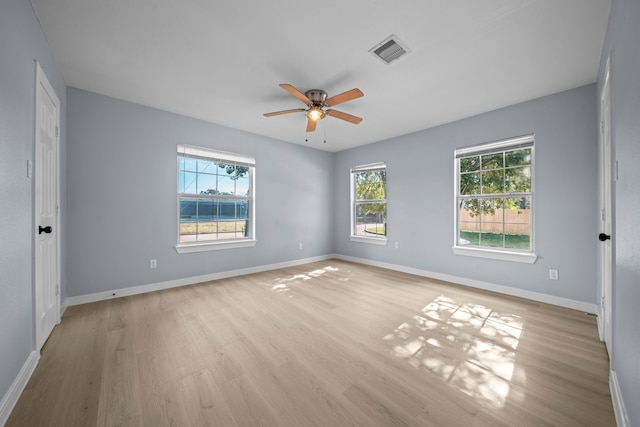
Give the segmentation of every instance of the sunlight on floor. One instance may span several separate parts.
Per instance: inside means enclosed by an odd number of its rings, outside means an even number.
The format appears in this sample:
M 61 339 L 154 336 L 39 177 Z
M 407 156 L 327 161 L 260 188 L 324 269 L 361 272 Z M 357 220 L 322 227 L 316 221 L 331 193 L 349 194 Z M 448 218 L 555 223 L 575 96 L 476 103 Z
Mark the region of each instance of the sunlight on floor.
M 464 393 L 500 408 L 504 407 L 506 399 L 510 391 L 510 382 L 514 377 L 516 351 L 523 329 L 523 319 L 517 315 L 497 312 L 488 307 L 477 304 L 459 303 L 452 298 L 441 295 L 422 309 L 410 322 L 406 322 L 397 327 L 395 331 L 383 338 L 391 347 L 395 357 L 402 358 L 417 369 L 423 369 L 436 375 Z
M 335 272 L 340 271 L 338 267 L 327 266 L 326 267 L 300 274 L 296 274 L 290 277 L 286 278 L 279 278 L 275 279 L 270 282 L 271 290 L 281 293 L 285 293 L 291 291 L 291 285 L 296 284 L 316 278 L 320 277 L 329 272 Z

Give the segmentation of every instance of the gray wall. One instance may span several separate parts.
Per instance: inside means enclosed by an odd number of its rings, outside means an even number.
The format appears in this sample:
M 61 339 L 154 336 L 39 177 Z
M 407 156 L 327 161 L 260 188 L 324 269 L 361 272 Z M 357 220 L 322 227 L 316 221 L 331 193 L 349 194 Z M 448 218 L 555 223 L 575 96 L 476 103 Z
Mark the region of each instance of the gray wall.
M 335 251 L 341 254 L 470 279 L 591 303 L 596 302 L 596 274 L 597 180 L 597 149 L 595 84 L 568 91 L 390 140 L 338 153 L 335 157 Z M 454 148 L 523 135 L 535 132 L 535 247 L 539 258 L 534 265 L 456 255 L 452 254 L 454 218 L 453 188 L 454 184 Z M 377 246 L 349 241 L 349 170 L 352 166 L 380 161 L 387 162 L 388 198 L 388 246 Z M 559 270 L 560 281 L 550 281 L 547 274 L 551 267 Z M 393 246 L 397 240 L 399 249 Z
M 305 258 L 332 253 L 332 154 L 286 143 L 68 87 L 68 166 L 67 173 L 69 214 L 68 247 L 69 258 L 67 296 L 81 295 Z M 179 142 L 253 156 L 256 160 L 256 218 L 257 246 L 250 248 L 183 254 L 175 252 L 177 225 L 177 188 L 176 147 Z M 158 269 L 150 270 L 148 264 L 151 257 L 158 260 Z M 303 242 L 303 250 L 298 249 L 298 242 Z
M 613 319 L 613 353 L 612 367 L 616 374 L 625 403 L 631 427 L 640 425 L 640 407 L 637 403 L 640 395 L 640 334 L 637 329 L 640 324 L 640 224 L 640 118 L 640 4 L 637 0 L 614 0 L 603 51 L 598 84 L 602 85 L 607 57 L 611 52 L 612 124 L 614 155 L 618 163 L 619 178 L 615 183 L 614 194 L 615 224 L 612 238 L 615 249 Z
M 64 168 L 65 146 L 65 84 L 50 51 L 31 6 L 29 0 L 1 0 L 0 9 L 0 238 L 0 401 L 6 393 L 34 347 L 32 262 L 33 250 L 33 180 L 27 177 L 27 160 L 33 161 L 34 141 L 34 118 L 36 59 L 40 62 L 61 103 L 61 119 L 62 123 L 61 146 L 62 169 Z M 64 202 L 61 207 L 63 228 L 59 235 L 64 247 Z M 64 200 L 64 183 L 62 185 L 62 200 Z M 65 274 L 63 265 L 62 275 L 64 284 Z

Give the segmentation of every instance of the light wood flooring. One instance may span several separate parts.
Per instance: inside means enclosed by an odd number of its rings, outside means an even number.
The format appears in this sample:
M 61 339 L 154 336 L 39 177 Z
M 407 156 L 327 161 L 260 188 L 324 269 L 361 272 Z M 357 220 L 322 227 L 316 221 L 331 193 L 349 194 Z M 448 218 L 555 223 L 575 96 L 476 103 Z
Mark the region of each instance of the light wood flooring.
M 77 306 L 69 307 L 42 351 L 41 360 L 5 426 L 296 426 L 615 426 L 615 422 L 608 384 L 608 357 L 598 337 L 595 317 L 581 312 L 472 289 L 425 278 L 337 260 L 328 261 Z

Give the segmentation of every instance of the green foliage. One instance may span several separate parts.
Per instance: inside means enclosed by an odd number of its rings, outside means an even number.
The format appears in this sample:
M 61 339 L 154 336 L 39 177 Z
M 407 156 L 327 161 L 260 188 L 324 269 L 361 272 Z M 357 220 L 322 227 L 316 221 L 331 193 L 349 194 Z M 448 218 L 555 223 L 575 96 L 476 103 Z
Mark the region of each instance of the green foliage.
M 225 170 L 232 180 L 236 180 L 241 177 L 243 177 L 249 172 L 249 168 L 245 166 L 238 166 L 234 164 L 217 163 L 218 167 Z
M 460 208 L 469 210 L 470 216 L 477 216 L 481 214 L 493 215 L 496 209 L 521 209 L 526 208 L 527 200 L 521 197 L 505 197 L 512 193 L 525 193 L 531 191 L 531 148 L 527 148 L 467 157 L 459 159 L 460 174 L 459 179 L 459 196 L 481 196 L 495 194 L 496 198 L 470 198 L 460 199 Z
M 482 233 L 471 231 L 460 231 L 460 238 L 467 240 L 471 245 L 478 246 L 493 247 L 515 249 L 523 249 L 527 250 L 530 249 L 530 236 L 528 235 L 505 234 L 493 233 Z
M 373 215 L 386 217 L 386 171 L 376 171 L 369 171 L 357 172 L 355 175 L 355 195 L 357 201 L 370 201 L 373 203 L 362 203 L 357 205 L 357 216 Z

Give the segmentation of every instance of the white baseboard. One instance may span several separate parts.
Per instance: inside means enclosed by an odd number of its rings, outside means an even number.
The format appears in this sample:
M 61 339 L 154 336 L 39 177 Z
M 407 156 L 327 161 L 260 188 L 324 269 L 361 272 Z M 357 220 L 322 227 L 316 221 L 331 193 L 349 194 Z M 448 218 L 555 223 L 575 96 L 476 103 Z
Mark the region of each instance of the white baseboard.
M 597 305 L 588 303 L 510 287 L 446 274 L 432 272 L 424 270 L 388 263 L 337 254 L 326 255 L 290 261 L 204 275 L 113 290 L 67 298 L 65 302 L 64 307 L 82 304 L 120 297 L 134 295 L 232 277 L 300 265 L 334 258 L 388 269 L 449 282 L 471 287 L 523 298 L 577 310 L 597 315 Z
M 529 291 L 491 283 L 445 274 L 433 272 L 399 265 L 348 256 L 333 254 L 333 258 L 379 267 L 410 274 L 451 282 L 457 284 L 499 293 L 545 303 L 581 311 L 592 314 L 597 314 L 597 305 L 590 303 Z
M 331 255 L 325 255 L 284 262 L 240 269 L 221 272 L 198 276 L 191 277 L 144 285 L 137 286 L 66 298 L 65 307 L 99 301 L 108 299 L 134 295 L 177 287 L 190 285 L 204 282 L 266 271 L 295 266 L 314 262 L 323 261 L 334 257 Z
M 598 333 L 600 341 L 604 342 L 604 320 L 603 322 L 601 307 L 598 305 L 596 305 L 596 309 L 597 323 Z
M 13 409 L 35 369 L 40 358 L 40 354 L 36 351 L 32 351 L 15 379 L 9 389 L 0 402 L 0 426 L 4 426 L 8 419 Z
M 619 385 L 616 372 L 613 370 L 611 370 L 609 379 L 610 389 L 615 416 L 617 425 L 620 427 L 631 427 L 631 425 L 628 417 Z

